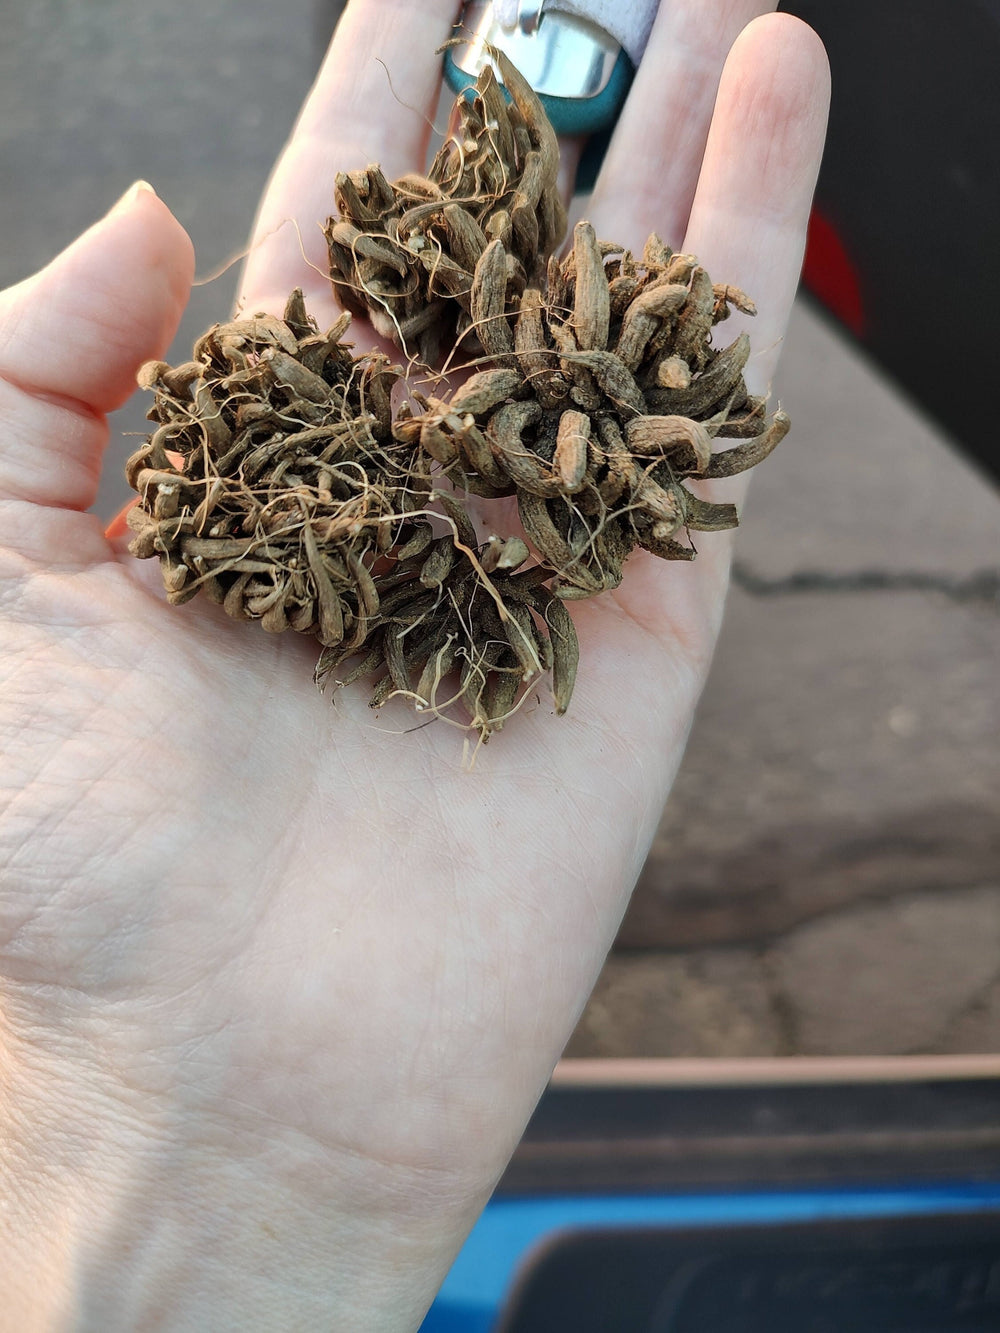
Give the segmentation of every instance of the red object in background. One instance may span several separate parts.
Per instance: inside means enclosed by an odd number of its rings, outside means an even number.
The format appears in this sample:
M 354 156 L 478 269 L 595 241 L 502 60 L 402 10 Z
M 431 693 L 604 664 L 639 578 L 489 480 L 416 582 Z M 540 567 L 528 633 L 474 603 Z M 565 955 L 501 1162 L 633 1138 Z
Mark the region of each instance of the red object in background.
M 824 214 L 814 208 L 810 218 L 803 272 L 803 283 L 853 334 L 860 338 L 864 337 L 866 322 L 859 274 L 834 226 Z
M 106 527 L 104 535 L 110 541 L 128 535 L 130 531 L 127 525 L 126 516 L 129 511 L 138 501 L 134 499 L 125 504 Z

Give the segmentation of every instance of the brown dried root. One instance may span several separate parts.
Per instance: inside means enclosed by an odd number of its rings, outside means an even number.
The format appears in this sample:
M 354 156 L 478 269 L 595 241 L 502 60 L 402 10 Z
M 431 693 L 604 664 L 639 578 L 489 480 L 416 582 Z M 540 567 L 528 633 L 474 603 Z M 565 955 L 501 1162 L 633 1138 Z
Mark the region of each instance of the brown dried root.
M 498 364 L 477 373 L 448 398 L 422 399 L 423 411 L 405 423 L 411 437 L 418 431 L 422 450 L 461 486 L 482 497 L 516 494 L 524 530 L 556 578 L 553 591 L 561 598 L 587 597 L 619 585 L 627 558 L 637 545 L 665 559 L 693 559 L 690 531 L 718 531 L 738 524 L 735 506 L 702 502 L 683 483 L 685 479 L 731 476 L 761 461 L 787 433 L 789 421 L 782 411 L 766 420 L 764 399 L 750 395 L 742 374 L 751 350 L 745 333 L 720 350 L 712 345 L 712 328 L 729 314 L 730 304 L 754 314 L 752 302 L 736 288 L 714 285 L 693 256 L 672 253 L 654 234 L 640 257 L 598 240 L 589 222 L 578 223 L 573 248 L 562 261 L 550 260 L 544 289 L 529 287 L 513 302 L 503 287 L 503 265 L 495 262 L 482 284 L 481 310 L 493 312 L 491 326 Z M 744 442 L 721 452 L 712 452 L 716 438 L 738 438 Z
M 494 52 L 509 99 L 489 66 L 477 77 L 473 98 L 456 102 L 459 125 L 435 157 L 426 177 L 412 173 L 390 183 L 377 166 L 338 175 L 334 195 L 339 216 L 329 220 L 325 229 L 334 294 L 345 309 L 368 316 L 379 333 L 430 366 L 469 333 L 471 352 L 500 353 L 492 326 L 507 333 L 502 311 L 538 274 L 565 234 L 566 217 L 557 182 L 559 158 L 557 138 L 535 93 L 502 52 Z M 491 295 L 500 290 L 497 309 L 484 312 L 480 298 L 487 271 Z
M 157 361 L 144 366 L 139 382 L 156 393 L 149 416 L 159 427 L 127 463 L 126 476 L 141 500 L 127 515 L 135 535 L 129 549 L 140 558 L 159 556 L 169 602 L 183 604 L 201 592 L 237 619 L 258 621 L 271 633 L 291 629 L 316 636 L 322 644 L 361 647 L 380 606 L 371 568 L 376 558 L 409 532 L 408 512 L 421 508 L 428 485 L 411 476 L 409 451 L 392 439 L 390 393 L 399 373 L 377 354 L 356 359 L 342 339 L 351 317 L 346 314 L 325 334 L 306 315 L 301 292 L 294 292 L 281 319 L 263 314 L 214 327 L 197 342 L 192 361 L 174 369 Z
M 380 672 L 370 703 L 374 709 L 400 694 L 414 702 L 417 711 L 444 717 L 459 708 L 485 743 L 518 710 L 541 675 L 550 671 L 557 713 L 566 712 L 573 690 L 579 654 L 575 630 L 566 609 L 543 585 L 549 574 L 538 566 L 521 569 L 529 553 L 521 539 L 491 539 L 475 564 L 464 551 L 458 551 L 451 537 L 427 538 L 416 556 L 401 548 L 395 573 L 382 579 L 380 609 L 362 656 L 339 678 L 336 671 L 352 654 L 348 646 L 324 649 L 315 674 L 320 687 L 333 680 L 339 687 Z M 491 568 L 488 581 L 483 576 L 483 561 Z
M 291 629 L 314 635 L 323 646 L 316 679 L 323 685 L 341 663 L 359 655 L 344 681 L 382 669 L 372 705 L 402 691 L 436 714 L 459 702 L 484 742 L 516 710 L 528 687 L 550 670 L 558 712 L 568 705 L 576 672 L 577 642 L 567 615 L 543 585 L 550 571 L 524 567 L 530 553 L 522 539 L 478 541 L 474 527 L 457 495 L 434 490 L 418 443 L 391 429 L 390 393 L 400 374 L 379 354 L 356 358 L 342 340 L 350 315 L 321 336 L 296 291 L 280 320 L 265 314 L 215 327 L 196 343 L 193 360 L 175 369 L 157 361 L 144 367 L 139 381 L 156 393 L 150 416 L 159 426 L 127 464 L 127 477 L 141 500 L 128 514 L 133 555 L 160 558 L 168 601 L 179 606 L 203 591 L 236 619 L 257 620 L 271 633 Z
M 410 175 L 390 184 L 376 166 L 336 178 L 337 218 L 327 224 L 332 283 L 344 307 L 370 316 L 377 330 L 429 365 L 462 347 L 482 368 L 454 392 L 437 398 L 413 392 L 395 414 L 390 401 L 403 373 L 376 352 L 356 357 L 344 340 L 350 313 L 322 334 L 294 292 L 281 319 L 263 314 L 211 328 L 182 367 L 150 362 L 139 381 L 154 392 L 154 433 L 128 463 L 127 475 L 141 502 L 129 513 L 135 555 L 160 558 L 169 602 L 183 604 L 201 591 L 236 618 L 314 635 L 323 646 L 316 681 L 343 684 L 374 674 L 373 708 L 400 694 L 434 717 L 463 712 L 484 741 L 530 698 L 540 676 L 550 671 L 557 712 L 569 706 L 579 657 L 576 635 L 564 602 L 615 588 L 636 546 L 666 559 L 693 559 L 690 533 L 736 526 L 735 507 L 703 502 L 684 484 L 688 479 L 729 477 L 762 461 L 788 431 L 788 417 L 749 392 L 743 374 L 750 351 L 746 334 L 717 349 L 711 331 L 734 307 L 753 315 L 751 300 L 734 287 L 715 285 L 693 256 L 674 253 L 653 235 L 640 256 L 598 239 L 589 223 L 578 223 L 569 255 L 552 258 L 566 225 L 557 190 L 557 140 L 536 96 L 500 52 L 495 56 L 511 101 L 488 70 L 478 77 L 474 99 L 458 103 L 459 125 L 425 177 Z M 459 496 L 463 490 L 485 498 L 515 495 L 525 534 L 541 557 L 534 565 L 520 537 L 481 543 Z M 444 473 L 457 490 L 435 488 Z

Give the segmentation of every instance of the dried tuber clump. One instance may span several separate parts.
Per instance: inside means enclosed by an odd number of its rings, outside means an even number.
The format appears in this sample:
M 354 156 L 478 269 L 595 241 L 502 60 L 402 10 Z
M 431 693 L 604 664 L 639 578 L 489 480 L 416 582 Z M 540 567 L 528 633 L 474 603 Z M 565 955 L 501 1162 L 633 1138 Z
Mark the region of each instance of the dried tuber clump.
M 431 367 L 451 352 L 456 340 L 467 338 L 471 351 L 489 349 L 488 328 L 472 314 L 476 269 L 484 252 L 495 241 L 503 272 L 501 299 L 514 297 L 535 280 L 566 233 L 566 213 L 558 187 L 559 152 L 557 139 L 537 95 L 501 52 L 496 57 L 510 101 L 488 65 L 478 77 L 473 97 L 457 102 L 458 127 L 438 152 L 426 176 L 413 173 L 389 183 L 377 165 L 337 175 L 334 195 L 339 216 L 330 218 L 325 228 L 334 295 L 345 309 L 368 317 L 381 335 Z
M 734 307 L 756 313 L 744 292 L 712 281 L 695 256 L 675 253 L 654 234 L 640 255 L 597 237 L 589 222 L 577 223 L 569 253 L 556 257 L 565 229 L 556 137 L 534 92 L 500 52 L 495 55 L 506 93 L 490 68 L 456 107 L 456 126 L 426 174 L 388 182 L 377 166 L 336 177 L 337 216 L 326 227 L 331 282 L 345 314 L 324 333 L 307 314 L 301 291 L 293 292 L 281 318 L 263 313 L 213 327 L 196 343 L 191 361 L 175 368 L 158 361 L 143 367 L 139 382 L 153 393 L 154 432 L 127 463 L 127 478 L 140 497 L 128 516 L 134 555 L 160 559 L 168 601 L 180 605 L 202 592 L 234 618 L 314 636 L 322 647 L 315 677 L 321 686 L 372 678 L 374 708 L 399 695 L 434 717 L 461 715 L 484 741 L 525 704 L 548 673 L 557 713 L 569 707 L 580 651 L 566 603 L 617 588 L 637 548 L 670 561 L 695 558 L 691 534 L 736 526 L 736 508 L 697 497 L 688 483 L 731 476 L 760 462 L 787 433 L 790 421 L 747 387 L 748 336 L 715 347 L 712 333 Z M 524 535 L 480 537 L 467 509 L 470 495 L 478 502 L 513 496 Z M 356 351 L 344 339 L 354 311 L 410 357 L 409 379 L 379 351 Z M 460 352 L 476 372 L 453 388 L 438 373 Z
M 174 369 L 157 361 L 144 366 L 139 381 L 156 395 L 149 415 L 159 427 L 127 463 L 127 479 L 141 497 L 126 519 L 135 534 L 130 549 L 139 557 L 159 556 L 169 602 L 183 604 L 201 591 L 237 619 L 259 620 L 268 632 L 290 629 L 316 636 L 322 645 L 362 646 L 379 606 L 371 568 L 375 556 L 391 547 L 410 507 L 420 508 L 422 497 L 411 492 L 407 452 L 391 436 L 390 394 L 399 374 L 378 354 L 357 358 L 342 340 L 351 316 L 345 315 L 325 334 L 306 315 L 301 292 L 294 292 L 281 319 L 263 314 L 212 328 L 198 341 L 191 361 Z
M 483 565 L 445 537 L 430 541 L 417 557 L 402 551 L 395 573 L 381 582 L 381 602 L 363 658 L 337 682 L 342 685 L 381 672 L 370 702 L 375 709 L 397 693 L 411 698 L 418 711 L 432 710 L 436 715 L 458 704 L 484 740 L 502 727 L 526 696 L 525 689 L 551 670 L 556 711 L 564 713 L 571 697 L 579 655 L 575 630 L 567 611 L 544 586 L 549 572 L 536 564 L 521 570 L 529 551 L 521 539 L 494 540 L 487 582 Z M 317 681 L 323 685 L 351 653 L 344 647 L 323 649 L 317 669 Z
M 754 314 L 750 300 L 736 288 L 715 286 L 693 256 L 673 253 L 654 235 L 640 257 L 598 240 L 589 222 L 576 225 L 573 248 L 563 260 L 550 259 L 544 288 L 527 288 L 519 299 L 504 301 L 502 267 L 486 251 L 477 269 L 472 316 L 489 319 L 492 366 L 477 373 L 449 397 L 428 397 L 416 417 L 422 447 L 458 487 L 487 498 L 515 494 L 525 531 L 555 577 L 552 589 L 562 598 L 586 597 L 619 586 L 625 560 L 637 546 L 665 559 L 692 559 L 696 551 L 684 538 L 694 531 L 715 531 L 737 526 L 736 507 L 703 502 L 683 484 L 685 479 L 730 476 L 765 458 L 789 430 L 784 412 L 765 420 L 765 399 L 749 394 L 743 374 L 751 346 L 745 333 L 720 350 L 712 345 L 712 328 L 729 314 L 730 304 Z M 741 438 L 739 445 L 713 454 L 715 439 Z M 486 313 L 503 308 L 501 319 Z

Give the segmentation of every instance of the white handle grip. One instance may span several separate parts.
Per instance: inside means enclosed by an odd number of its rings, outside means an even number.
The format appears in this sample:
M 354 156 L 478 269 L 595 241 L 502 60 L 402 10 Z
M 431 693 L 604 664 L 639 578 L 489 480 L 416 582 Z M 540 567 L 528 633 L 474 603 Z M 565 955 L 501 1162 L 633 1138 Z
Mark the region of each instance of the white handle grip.
M 619 42 L 636 66 L 641 59 L 660 0 L 545 0 L 545 7 L 577 15 L 587 19 L 601 27 Z M 533 11 L 538 8 L 538 0 L 531 0 L 527 7 L 522 0 L 493 0 L 494 13 L 504 27 L 511 29 L 518 25 L 522 8 L 529 8 Z

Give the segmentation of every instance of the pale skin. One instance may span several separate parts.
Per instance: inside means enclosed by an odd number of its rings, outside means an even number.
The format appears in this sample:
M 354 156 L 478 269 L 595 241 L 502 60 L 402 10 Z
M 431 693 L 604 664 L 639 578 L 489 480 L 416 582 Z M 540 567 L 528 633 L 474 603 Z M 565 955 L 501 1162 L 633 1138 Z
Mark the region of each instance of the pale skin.
M 545 693 L 465 768 L 460 733 L 441 723 L 410 732 L 412 713 L 370 714 L 363 685 L 326 700 L 310 684 L 316 646 L 297 636 L 270 637 L 197 600 L 179 610 L 166 607 L 155 562 L 137 563 L 86 509 L 93 502 L 109 412 L 127 398 L 140 362 L 164 354 L 194 273 L 191 244 L 162 201 L 136 191 L 43 272 L 0 297 L 0 1146 L 0 1330 L 341 1329 L 357 1333 L 415 1329 L 510 1155 L 593 985 L 640 868 L 679 760 L 721 619 L 730 548 L 727 534 L 705 535 L 692 566 L 634 557 L 621 590 L 575 608 L 583 661 L 570 715 L 557 719 Z M 829 76 L 820 42 L 806 26 L 750 0 L 666 0 L 589 211 L 599 234 L 638 247 L 652 229 L 755 297 L 753 387 L 770 384 L 794 292 L 826 120 Z M 263 202 L 242 292 L 245 308 L 278 310 L 297 284 L 322 325 L 336 313 L 319 273 L 333 171 L 380 159 L 389 175 L 420 165 L 440 67 L 432 53 L 454 18 L 454 0 L 422 0 L 419 25 L 404 0 L 353 0 Z M 736 481 L 717 494 L 741 500 Z

